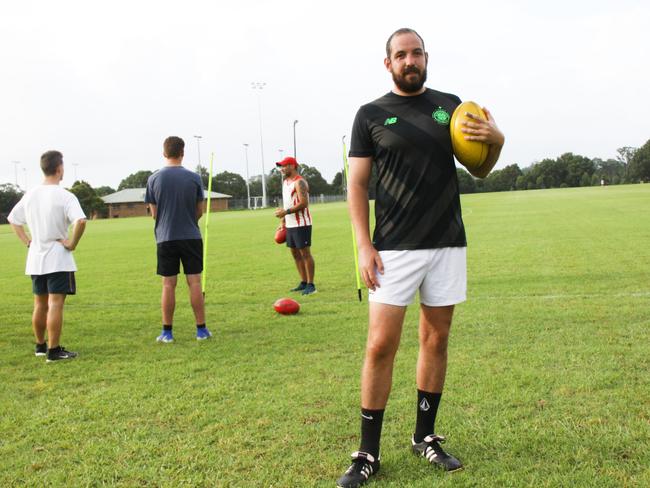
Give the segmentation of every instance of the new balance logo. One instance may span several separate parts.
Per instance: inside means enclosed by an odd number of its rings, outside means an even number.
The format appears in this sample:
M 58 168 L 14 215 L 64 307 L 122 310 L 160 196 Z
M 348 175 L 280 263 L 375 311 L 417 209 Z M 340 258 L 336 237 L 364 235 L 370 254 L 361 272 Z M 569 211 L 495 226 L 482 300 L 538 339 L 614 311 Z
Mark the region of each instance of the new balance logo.
M 384 125 L 385 126 L 391 125 L 397 123 L 398 118 L 396 117 L 390 117 L 385 120 Z
M 420 410 L 424 411 L 428 411 L 430 408 L 430 406 L 426 399 L 427 398 L 423 398 L 419 405 Z

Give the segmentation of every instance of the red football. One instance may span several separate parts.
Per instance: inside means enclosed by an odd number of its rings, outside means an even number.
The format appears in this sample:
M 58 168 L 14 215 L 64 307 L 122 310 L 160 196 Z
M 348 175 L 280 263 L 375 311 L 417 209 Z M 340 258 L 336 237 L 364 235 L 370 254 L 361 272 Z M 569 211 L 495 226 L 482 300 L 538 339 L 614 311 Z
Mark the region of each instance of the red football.
M 275 241 L 277 244 L 281 244 L 285 242 L 286 240 L 286 227 L 282 227 L 277 229 L 274 237 Z
M 277 312 L 281 314 L 286 315 L 296 314 L 300 310 L 300 306 L 298 302 L 290 298 L 282 298 L 277 300 L 274 304 L 274 308 Z

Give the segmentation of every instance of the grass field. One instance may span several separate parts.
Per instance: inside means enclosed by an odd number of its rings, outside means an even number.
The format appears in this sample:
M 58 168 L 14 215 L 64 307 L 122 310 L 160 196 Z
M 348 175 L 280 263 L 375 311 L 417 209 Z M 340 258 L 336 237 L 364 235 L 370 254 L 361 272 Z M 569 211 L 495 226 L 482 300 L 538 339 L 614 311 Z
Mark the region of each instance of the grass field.
M 67 301 L 63 344 L 81 355 L 75 362 L 49 364 L 32 354 L 30 281 L 23 274 L 25 251 L 7 226 L 1 226 L 0 307 L 0 486 L 196 486 L 269 487 L 332 486 L 358 446 L 359 377 L 365 342 L 367 305 L 357 303 L 349 223 L 344 203 L 313 206 L 317 294 L 303 299 L 300 315 L 285 318 L 274 313 L 271 304 L 298 281 L 287 249 L 272 242 L 275 221 L 270 210 L 211 215 L 207 300 L 208 324 L 215 338 L 197 344 L 185 284 L 179 285 L 174 345 L 158 345 L 160 280 L 155 274 L 155 249 L 151 219 L 138 218 L 91 222 L 76 253 L 78 294 Z M 469 301 L 458 306 L 451 338 L 449 370 L 437 427 L 448 439 L 447 448 L 466 463 L 465 471 L 450 476 L 433 470 L 409 451 L 415 415 L 415 363 L 417 352 L 417 307 L 409 308 L 383 430 L 382 469 L 370 487 L 650 487 L 650 185 L 626 186 L 464 195 L 462 201 L 468 236 Z

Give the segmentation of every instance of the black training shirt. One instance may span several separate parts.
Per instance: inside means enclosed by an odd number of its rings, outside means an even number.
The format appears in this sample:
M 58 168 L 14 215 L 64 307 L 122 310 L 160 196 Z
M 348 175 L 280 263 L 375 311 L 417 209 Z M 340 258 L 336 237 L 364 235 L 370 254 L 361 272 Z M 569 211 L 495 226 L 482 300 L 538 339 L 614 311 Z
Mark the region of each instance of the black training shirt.
M 461 212 L 458 184 L 449 130 L 449 123 L 454 110 L 461 102 L 457 96 L 427 89 L 424 93 L 416 96 L 401 96 L 391 92 L 372 102 L 362 106 L 357 113 L 352 130 L 349 157 L 372 157 L 378 174 L 376 190 L 375 212 L 376 224 L 373 237 L 373 244 L 377 250 L 408 250 L 466 246 L 466 237 Z

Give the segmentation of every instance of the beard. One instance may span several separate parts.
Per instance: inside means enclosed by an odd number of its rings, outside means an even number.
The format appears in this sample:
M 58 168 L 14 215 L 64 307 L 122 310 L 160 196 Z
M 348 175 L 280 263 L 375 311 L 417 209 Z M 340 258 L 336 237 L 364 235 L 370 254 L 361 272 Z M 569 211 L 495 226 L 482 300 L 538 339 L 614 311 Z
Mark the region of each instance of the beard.
M 395 84 L 400 90 L 406 93 L 411 93 L 418 92 L 423 86 L 427 78 L 427 71 L 426 66 L 423 71 L 413 65 L 404 69 L 401 74 L 399 74 L 391 70 L 392 77 Z M 411 82 L 405 77 L 412 73 L 418 75 Z

